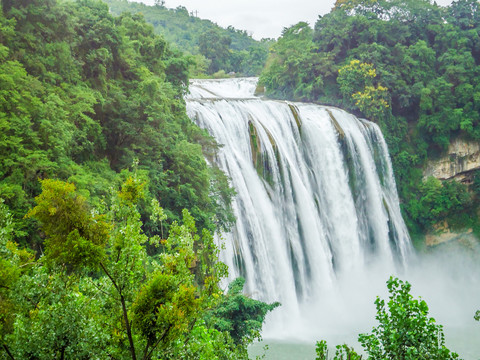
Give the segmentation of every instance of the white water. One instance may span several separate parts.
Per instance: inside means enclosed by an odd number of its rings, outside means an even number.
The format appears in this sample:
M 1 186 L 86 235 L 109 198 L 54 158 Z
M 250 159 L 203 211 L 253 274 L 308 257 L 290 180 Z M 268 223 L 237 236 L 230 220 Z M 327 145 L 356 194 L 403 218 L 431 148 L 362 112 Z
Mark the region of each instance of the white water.
M 359 119 L 339 109 L 317 105 L 264 100 L 253 96 L 257 79 L 231 79 L 227 80 L 194 80 L 190 87 L 191 92 L 187 99 L 187 111 L 191 119 L 204 128 L 223 146 L 216 161 L 229 176 L 237 194 L 233 205 L 238 221 L 232 232 L 224 235 L 226 249 L 222 253 L 222 260 L 229 266 L 230 280 L 240 275 L 246 278 L 245 291 L 253 297 L 269 302 L 278 301 L 283 305 L 269 317 L 264 332 L 264 338 L 311 341 L 349 333 L 353 338 L 360 332 L 369 331 L 374 323 L 375 309 L 373 304 L 375 296 L 386 294 L 385 282 L 391 274 L 401 272 L 412 257 L 412 247 L 400 212 L 394 179 L 386 145 L 379 128 L 373 123 Z

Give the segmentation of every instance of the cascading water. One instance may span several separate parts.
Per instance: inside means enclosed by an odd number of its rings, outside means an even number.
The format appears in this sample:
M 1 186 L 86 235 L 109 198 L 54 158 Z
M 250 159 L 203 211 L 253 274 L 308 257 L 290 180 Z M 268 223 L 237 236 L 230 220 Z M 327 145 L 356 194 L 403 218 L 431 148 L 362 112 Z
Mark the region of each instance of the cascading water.
M 232 79 L 228 80 L 194 80 L 190 86 L 190 94 L 187 98 L 187 110 L 191 119 L 204 128 L 223 146 L 218 156 L 218 164 L 230 177 L 237 194 L 233 205 L 238 221 L 232 232 L 224 235 L 226 248 L 222 255 L 224 261 L 229 265 L 231 278 L 242 276 L 246 279 L 246 292 L 265 301 L 281 301 L 284 316 L 298 318 L 303 305 L 313 302 L 331 289 L 338 277 L 362 270 L 368 264 L 379 259 L 387 264 L 404 263 L 410 251 L 410 241 L 400 213 L 394 179 L 386 146 L 379 128 L 373 123 L 359 119 L 339 109 L 315 105 L 264 100 L 253 95 L 257 79 Z
M 395 183 L 386 145 L 378 126 L 335 108 L 310 104 L 266 100 L 254 96 L 257 79 L 195 80 L 190 84 L 190 93 L 186 98 L 188 116 L 213 136 L 222 147 L 215 161 L 228 175 L 237 194 L 233 206 L 237 221 L 233 231 L 223 235 L 225 247 L 220 257 L 229 267 L 229 279 L 242 276 L 246 279 L 245 292 L 255 298 L 268 302 L 279 301 L 282 305 L 269 316 L 263 337 L 310 340 L 328 338 L 327 334 L 343 336 L 347 328 L 352 336 L 338 341 L 355 341 L 355 333 L 369 331 L 374 323 L 375 309 L 373 303 L 376 295 L 385 295 L 385 282 L 391 274 L 404 267 L 413 252 L 408 234 L 400 213 Z M 421 272 L 418 282 L 424 295 L 430 289 L 435 294 L 429 299 L 434 307 L 452 309 L 453 293 L 465 303 L 467 284 L 475 284 L 475 275 L 450 282 L 457 286 L 454 292 L 438 280 L 441 276 L 437 264 L 428 269 L 409 274 L 407 280 L 412 281 Z M 472 300 L 472 309 L 454 316 L 465 323 L 472 319 L 476 303 Z M 439 296 L 432 285 L 436 282 L 443 293 Z M 436 304 L 439 298 L 445 303 Z M 476 295 L 468 294 L 473 300 Z

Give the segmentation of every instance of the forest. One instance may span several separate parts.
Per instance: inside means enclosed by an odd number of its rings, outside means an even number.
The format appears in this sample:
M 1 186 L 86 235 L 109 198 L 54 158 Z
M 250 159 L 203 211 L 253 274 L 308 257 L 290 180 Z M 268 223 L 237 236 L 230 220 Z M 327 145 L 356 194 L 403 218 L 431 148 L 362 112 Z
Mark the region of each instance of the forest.
M 304 22 L 285 29 L 278 40 L 255 41 L 243 30 L 221 28 L 207 20 L 198 19 L 185 8 L 168 9 L 160 2 L 152 7 L 118 0 L 1 0 L 0 21 L 0 359 L 248 359 L 247 346 L 260 337 L 265 315 L 281 304 L 260 302 L 243 294 L 244 278 L 223 286 L 229 270 L 218 259 L 220 248 L 213 236 L 229 230 L 236 221 L 231 206 L 235 194 L 227 177 L 213 162 L 220 145 L 187 117 L 184 98 L 191 77 L 259 76 L 267 97 L 339 106 L 379 124 L 389 144 L 404 217 L 414 239 L 446 222 L 451 229 L 471 229 L 479 235 L 480 171 L 470 173 L 468 183 L 423 178 L 422 171 L 427 161 L 445 152 L 453 138 L 480 141 L 480 17 L 478 0 L 459 0 L 444 8 L 425 0 L 338 0 L 330 13 L 320 17 L 313 28 Z M 375 302 L 382 325 L 360 341 L 372 358 L 417 358 L 415 353 L 384 355 L 403 340 L 391 337 L 389 324 L 400 321 L 401 329 L 414 332 L 439 359 L 457 357 L 444 346 L 442 329 L 431 322 L 426 304 L 412 298 L 409 284 L 393 278 L 387 282 L 392 302 Z M 418 323 L 403 323 L 394 316 L 406 309 L 417 315 Z M 336 359 L 357 357 L 347 345 L 338 348 Z M 317 359 L 329 358 L 325 342 L 317 344 Z
M 265 314 L 278 305 L 259 302 L 242 295 L 242 280 L 233 282 L 225 294 L 219 286 L 227 271 L 218 260 L 218 250 L 213 241 L 213 232 L 229 228 L 234 219 L 229 206 L 233 193 L 224 174 L 204 159 L 214 157 L 218 146 L 212 138 L 193 124 L 186 115 L 183 97 L 187 89 L 191 59 L 172 47 L 139 15 L 126 13 L 116 17 L 110 14 L 108 5 L 98 0 L 61 1 L 53 0 L 3 0 L 0 22 L 0 358 L 17 359 L 81 359 L 162 358 L 238 359 L 247 357 L 247 345 L 258 337 Z
M 258 76 L 263 68 L 268 54 L 269 46 L 273 43 L 273 39 L 263 39 L 259 41 L 254 40 L 245 30 L 238 30 L 231 26 L 225 29 L 208 20 L 198 18 L 193 11 L 189 12 L 185 7 L 181 6 L 174 9 L 170 9 L 160 2 L 153 6 L 148 6 L 142 3 L 132 2 L 125 0 L 106 0 L 113 14 L 119 15 L 123 12 L 140 13 L 144 15 L 146 21 L 154 26 L 155 33 L 162 35 L 171 45 L 176 47 L 192 57 L 194 64 L 191 68 L 191 75 L 196 78 L 205 77 L 223 77 L 227 74 L 234 73 L 238 76 Z

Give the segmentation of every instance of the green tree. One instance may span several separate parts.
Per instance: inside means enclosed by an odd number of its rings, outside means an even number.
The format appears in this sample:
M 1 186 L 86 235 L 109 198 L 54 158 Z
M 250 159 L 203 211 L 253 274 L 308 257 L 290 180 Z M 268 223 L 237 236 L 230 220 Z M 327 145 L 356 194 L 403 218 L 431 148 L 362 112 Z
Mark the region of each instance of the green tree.
M 69 357 L 73 354 L 86 359 L 96 346 L 115 358 L 149 359 L 161 356 L 166 359 L 176 359 L 192 352 L 207 340 L 218 342 L 206 350 L 198 350 L 206 360 L 208 354 L 230 358 L 245 356 L 247 344 L 258 336 L 265 314 L 270 308 L 267 304 L 251 300 L 243 317 L 235 320 L 236 326 L 245 326 L 250 330 L 235 334 L 235 338 L 210 324 L 207 328 L 202 320 L 208 310 L 216 307 L 225 297 L 217 284 L 227 273 L 226 266 L 218 261 L 218 249 L 210 232 L 203 228 L 200 234 L 190 213 L 184 209 L 182 223 L 173 222 L 167 239 L 146 236 L 137 205 L 144 197 L 146 185 L 140 177 L 135 175 L 127 178 L 120 191 L 114 194 L 109 202 L 106 215 L 96 215 L 84 198 L 78 194 L 73 185 L 57 180 L 42 180 L 43 192 L 36 198 L 37 206 L 28 214 L 39 220 L 46 235 L 45 254 L 30 273 L 20 278 L 17 288 L 12 289 L 13 299 L 19 306 L 15 322 L 5 333 L 12 343 L 12 353 L 25 357 L 44 359 L 55 357 Z M 151 205 L 153 223 L 166 220 L 165 212 L 154 199 Z M 161 249 L 156 257 L 147 256 L 147 245 Z M 7 275 L 16 271 L 6 267 Z M 9 309 L 11 301 L 3 303 Z M 5 319 L 5 324 L 11 324 L 12 320 Z M 35 284 L 42 284 L 38 291 Z M 105 324 L 101 331 L 99 323 Z M 235 298 L 242 297 L 235 292 Z
M 336 346 L 335 356 L 334 354 L 333 360 L 361 360 L 362 356 L 357 354 L 354 349 L 349 347 L 349 346 L 345 344 Z M 316 360 L 329 360 L 329 354 L 328 347 L 326 341 L 322 340 L 316 344 L 316 353 L 317 355 Z
M 313 33 L 311 29 L 306 22 L 301 22 L 283 30 L 282 37 L 271 47 L 268 60 L 264 70 L 260 78 L 259 83 L 265 86 L 268 95 L 278 98 L 286 97 L 296 100 L 316 100 L 320 94 L 322 90 L 323 81 L 321 73 L 321 57 L 316 53 L 312 39 Z
M 369 119 L 381 123 L 389 116 L 389 100 L 388 89 L 380 85 L 376 87 L 370 86 L 365 87 L 363 91 L 359 91 L 351 95 L 355 102 L 355 106 Z
M 338 75 L 337 80 L 346 105 L 354 109 L 357 108 L 368 118 L 378 122 L 383 123 L 385 118 L 389 115 L 389 98 L 388 89 L 378 84 L 373 84 L 377 75 L 375 69 L 372 64 L 362 63 L 358 60 L 353 60 L 349 63 L 338 70 Z
M 12 357 L 10 346 L 6 337 L 14 331 L 15 314 L 19 306 L 15 299 L 15 291 L 17 283 L 21 276 L 29 270 L 34 260 L 34 256 L 30 251 L 19 249 L 17 244 L 13 242 L 14 236 L 14 225 L 13 218 L 8 208 L 4 203 L 4 200 L 0 198 L 0 344 L 8 356 Z
M 128 177 L 121 173 L 137 159 L 139 168 L 150 180 L 146 199 L 139 207 L 147 233 L 152 236 L 158 230 L 149 219 L 150 198 L 161 198 L 169 217 L 164 226 L 165 233 L 173 221 L 181 219 L 183 208 L 188 208 L 201 226 L 211 230 L 228 225 L 233 216 L 228 208 L 231 198 L 225 176 L 206 164 L 204 155 L 218 148 L 214 140 L 192 123 L 186 114 L 183 96 L 187 90 L 189 68 L 192 64 L 191 58 L 174 49 L 138 14 L 124 14 L 114 18 L 106 4 L 99 0 L 82 0 L 71 2 L 52 0 L 6 2 L 0 17 L 0 195 L 9 207 L 15 220 L 15 238 L 21 245 L 28 244 L 40 252 L 42 240 L 33 218 L 25 216 L 41 189 L 38 179 L 53 178 L 74 182 L 81 193 L 93 204 L 98 205 L 112 183 L 117 186 Z M 181 173 L 194 163 L 203 170 L 188 177 Z M 228 198 L 209 197 L 210 191 Z M 151 9 L 169 12 L 158 6 Z
M 394 277 L 390 277 L 386 284 L 390 294 L 388 301 L 377 297 L 375 303 L 377 311 L 376 318 L 379 324 L 373 328 L 371 334 L 359 334 L 358 341 L 362 346 L 369 360 L 402 359 L 406 360 L 429 359 L 443 360 L 450 359 L 459 359 L 458 354 L 450 351 L 445 345 L 445 338 L 442 326 L 437 324 L 434 318 L 429 316 L 429 307 L 423 299 L 414 299 L 410 293 L 411 289 L 411 284 Z M 346 345 L 338 346 L 333 360 L 358 360 L 362 358 L 351 348 Z M 326 341 L 317 342 L 317 360 L 327 360 L 329 355 Z
M 436 223 L 447 220 L 450 227 L 462 229 L 467 226 L 473 226 L 475 220 L 463 215 L 463 211 L 469 209 L 473 204 L 473 199 L 465 185 L 453 180 L 443 182 L 433 177 L 430 177 L 419 184 L 417 196 L 410 201 L 406 209 L 411 217 L 415 219 L 426 228 L 430 228 Z
M 236 278 L 229 286 L 227 294 L 218 305 L 210 312 L 206 316 L 207 323 L 222 332 L 227 331 L 236 344 L 241 345 L 244 350 L 246 356 L 246 347 L 255 340 L 261 338 L 260 331 L 262 327 L 266 314 L 281 305 L 277 302 L 268 304 L 245 296 L 242 292 L 245 281 L 243 278 Z
M 351 98 L 354 93 L 361 91 L 366 87 L 373 85 L 373 81 L 377 75 L 374 67 L 372 64 L 362 63 L 358 60 L 354 59 L 338 70 L 338 75 L 337 80 L 342 94 L 347 104 L 353 100 Z
M 129 2 L 121 0 L 106 0 L 112 12 L 117 15 L 127 12 L 144 14 L 146 21 L 153 25 L 156 34 L 161 34 L 167 41 L 183 51 L 195 57 L 197 66 L 192 75 L 196 77 L 210 75 L 223 69 L 227 73 L 231 71 L 248 76 L 259 75 L 264 65 L 267 56 L 270 39 L 259 41 L 254 40 L 246 31 L 236 29 L 230 26 L 225 29 L 209 20 L 199 18 L 194 11 L 189 11 L 182 6 L 175 9 L 168 9 L 159 2 L 154 7 L 135 2 Z M 207 44 L 203 41 L 208 38 L 215 39 L 229 44 L 227 48 L 222 44 Z M 217 55 L 209 50 L 215 49 L 222 51 L 222 55 Z
M 390 294 L 388 302 L 379 298 L 375 301 L 377 312 L 376 318 L 380 325 L 372 329 L 372 334 L 359 334 L 359 341 L 370 359 L 420 359 L 424 358 L 435 359 L 457 359 L 458 355 L 445 347 L 445 340 L 442 326 L 437 324 L 433 318 L 428 315 L 428 306 L 423 299 L 414 299 L 410 293 L 411 285 L 396 278 L 392 277 L 386 282 Z
M 78 276 L 78 274 L 67 274 L 59 268 L 53 269 L 44 265 L 39 260 L 17 282 L 12 297 L 17 307 L 14 312 L 15 320 L 12 333 L 6 337 L 12 354 L 11 358 L 20 359 L 27 359 L 32 358 L 44 360 L 51 359 L 77 359 L 108 358 L 111 348 L 112 335 L 106 325 L 108 320 L 102 313 L 102 298 L 90 278 Z
M 230 71 L 230 59 L 231 55 L 230 50 L 231 38 L 220 33 L 220 31 L 215 30 L 211 30 L 199 36 L 199 52 L 204 56 L 211 61 L 208 71 L 212 74 L 221 70 Z
M 107 241 L 110 228 L 102 216 L 96 215 L 92 217 L 86 198 L 76 193 L 74 185 L 57 180 L 47 180 L 41 181 L 43 191 L 36 199 L 37 205 L 26 216 L 34 217 L 41 222 L 42 228 L 46 235 L 45 246 L 45 255 L 47 260 L 52 262 L 56 265 L 64 266 L 71 271 L 85 267 L 96 268 L 103 257 L 104 247 Z

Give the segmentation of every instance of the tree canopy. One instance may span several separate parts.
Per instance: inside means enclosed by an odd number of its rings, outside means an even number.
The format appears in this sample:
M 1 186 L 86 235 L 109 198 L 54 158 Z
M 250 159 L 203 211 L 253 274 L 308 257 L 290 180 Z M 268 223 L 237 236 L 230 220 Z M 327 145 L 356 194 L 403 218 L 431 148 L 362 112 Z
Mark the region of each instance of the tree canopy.
M 246 30 L 238 30 L 231 26 L 223 28 L 209 20 L 198 18 L 198 12 L 193 9 L 189 12 L 185 7 L 179 6 L 174 9 L 167 8 L 163 2 L 157 2 L 155 6 L 150 6 L 140 3 L 123 0 L 105 0 L 112 12 L 118 15 L 124 12 L 141 13 L 145 16 L 145 20 L 154 26 L 155 32 L 162 35 L 166 40 L 179 49 L 191 55 L 192 64 L 190 68 L 192 75 L 196 77 L 215 74 L 224 75 L 233 72 L 245 76 L 256 76 L 260 74 L 268 54 L 268 49 L 272 39 L 255 40 Z
M 375 303 L 377 312 L 376 317 L 378 324 L 369 334 L 360 334 L 357 339 L 362 346 L 368 360 L 402 359 L 406 360 L 429 359 L 445 360 L 458 359 L 458 354 L 449 350 L 445 345 L 445 338 L 442 326 L 436 323 L 435 319 L 429 316 L 429 309 L 427 303 L 422 298 L 416 299 L 410 294 L 411 284 L 391 276 L 387 283 L 389 297 L 388 301 L 377 297 Z M 346 345 L 336 346 L 335 360 L 359 360 L 363 357 L 359 355 L 353 349 Z M 317 360 L 328 360 L 328 347 L 325 341 L 317 342 Z
M 0 196 L 11 210 L 16 223 L 15 237 L 18 241 L 38 248 L 41 242 L 33 218 L 23 218 L 41 189 L 37 179 L 55 178 L 74 182 L 81 193 L 97 206 L 112 186 L 120 184 L 126 179 L 133 165 L 146 180 L 147 197 L 140 206 L 145 228 L 152 235 L 157 229 L 149 222 L 150 198 L 160 199 L 170 220 L 165 225 L 166 231 L 171 222 L 180 219 L 182 210 L 187 207 L 202 226 L 211 230 L 227 228 L 234 218 L 229 208 L 232 193 L 224 174 L 205 162 L 204 154 L 213 154 L 218 146 L 211 137 L 188 119 L 183 98 L 188 86 L 189 58 L 174 49 L 147 24 L 141 15 L 125 13 L 118 17 L 111 16 L 107 4 L 97 0 L 61 1 L 50 0 L 3 2 L 0 17 Z
M 168 238 L 162 239 L 160 235 L 149 236 L 145 234 L 137 204 L 144 196 L 144 182 L 135 174 L 126 180 L 120 189 L 116 189 L 104 213 L 98 214 L 72 184 L 56 180 L 42 180 L 42 192 L 36 199 L 37 204 L 27 215 L 37 219 L 46 236 L 44 247 L 45 254 L 37 259 L 30 251 L 22 250 L 13 241 L 12 216 L 4 204 L 0 203 L 0 300 L 0 335 L 1 353 L 12 359 L 91 359 L 155 359 L 248 359 L 247 345 L 261 336 L 259 332 L 267 312 L 278 306 L 250 299 L 239 293 L 238 285 L 232 285 L 236 290 L 234 294 L 224 294 L 218 284 L 227 274 L 226 266 L 218 260 L 219 250 L 207 228 L 198 233 L 195 221 L 187 209 L 183 211 L 183 220 L 172 224 Z M 157 223 L 166 220 L 165 213 L 156 200 L 152 200 L 152 222 Z M 246 310 L 240 315 L 223 310 L 226 304 L 233 301 L 243 305 Z M 216 324 L 235 323 L 235 333 Z M 148 246 L 161 249 L 156 256 L 148 256 Z

